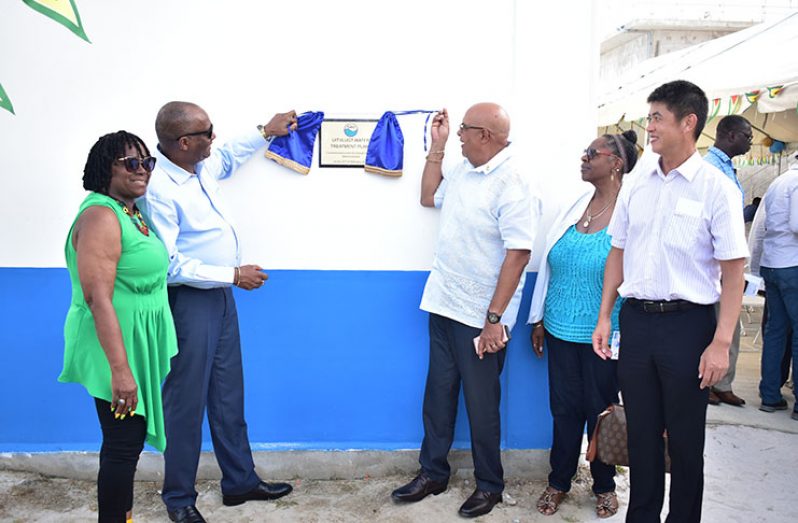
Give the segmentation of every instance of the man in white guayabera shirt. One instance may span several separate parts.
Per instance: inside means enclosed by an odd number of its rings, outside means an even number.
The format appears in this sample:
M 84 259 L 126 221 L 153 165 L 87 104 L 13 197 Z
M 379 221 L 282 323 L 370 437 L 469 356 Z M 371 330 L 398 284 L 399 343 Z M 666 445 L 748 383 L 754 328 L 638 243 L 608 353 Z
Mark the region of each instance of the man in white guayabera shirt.
M 423 408 L 424 437 L 419 458 L 421 472 L 412 482 L 392 492 L 393 499 L 402 502 L 418 501 L 430 494 L 437 494 L 446 489 L 450 473 L 447 455 L 453 440 L 459 390 L 462 384 L 471 431 L 471 442 L 477 488 L 459 509 L 460 516 L 474 517 L 487 513 L 501 500 L 504 486 L 500 452 L 500 377 L 505 357 L 506 329 L 512 329 L 517 316 L 524 280 L 524 270 L 529 260 L 540 212 L 540 201 L 532 195 L 523 174 L 514 165 L 509 141 L 510 121 L 506 112 L 497 104 L 483 103 L 472 106 L 466 113 L 458 131 L 464 160 L 444 174 L 441 166 L 450 128 L 447 110 L 443 110 L 434 117 L 431 130 L 432 142 L 422 176 L 421 205 L 441 208 L 440 232 L 433 266 L 422 297 L 421 309 L 429 312 L 430 358 Z

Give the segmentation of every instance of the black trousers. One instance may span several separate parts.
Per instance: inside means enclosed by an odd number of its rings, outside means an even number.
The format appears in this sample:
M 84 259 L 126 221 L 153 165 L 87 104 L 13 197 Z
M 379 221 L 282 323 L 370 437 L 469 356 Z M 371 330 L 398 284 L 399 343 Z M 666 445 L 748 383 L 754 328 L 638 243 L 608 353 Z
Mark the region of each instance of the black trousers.
M 499 379 L 505 359 L 506 349 L 485 355 L 481 361 L 475 353 L 473 338 L 479 335 L 481 330 L 435 314 L 430 314 L 429 323 L 430 346 L 429 365 L 423 408 L 424 437 L 419 460 L 422 469 L 435 481 L 449 481 L 450 471 L 447 456 L 453 441 L 459 394 L 461 381 L 470 425 L 471 445 L 477 488 L 484 491 L 499 493 L 504 489 L 503 472 L 500 449 L 501 437 L 501 424 L 499 408 L 501 392 Z
M 97 482 L 98 488 L 98 521 L 102 523 L 126 522 L 126 513 L 132 509 L 134 479 L 137 463 L 144 444 L 146 433 L 146 422 L 143 416 L 129 416 L 124 419 L 115 419 L 109 402 L 95 398 L 96 409 L 103 436 L 99 459 L 100 464 Z
M 571 482 L 577 471 L 584 431 L 587 424 L 588 440 L 592 439 L 598 415 L 612 403 L 618 403 L 617 361 L 603 360 L 594 353 L 591 345 L 565 341 L 546 332 L 545 337 L 548 356 L 550 407 L 553 419 L 553 438 L 550 456 L 551 471 L 548 477 L 549 485 L 557 490 L 568 492 L 571 488 Z M 601 494 L 615 490 L 615 467 L 595 459 L 590 465 L 594 493 Z
M 714 336 L 716 317 L 713 306 L 699 306 L 686 310 L 661 313 L 644 312 L 626 301 L 620 312 L 621 345 L 618 367 L 619 382 L 627 414 L 631 489 L 626 522 L 659 522 L 664 498 L 664 454 L 663 431 L 667 429 L 669 451 L 671 458 L 671 480 L 668 522 L 678 523 L 699 522 L 701 518 L 703 487 L 703 457 L 708 389 L 699 389 L 698 367 L 701 355 Z

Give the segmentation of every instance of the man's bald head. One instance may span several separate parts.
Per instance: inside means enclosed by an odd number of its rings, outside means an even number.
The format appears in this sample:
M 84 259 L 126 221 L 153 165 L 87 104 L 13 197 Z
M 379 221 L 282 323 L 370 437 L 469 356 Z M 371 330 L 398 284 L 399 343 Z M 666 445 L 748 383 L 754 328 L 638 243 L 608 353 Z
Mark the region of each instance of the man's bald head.
M 158 139 L 162 149 L 169 148 L 175 140 L 187 133 L 194 131 L 193 127 L 197 120 L 207 116 L 204 110 L 194 103 L 178 101 L 173 101 L 164 105 L 159 111 L 156 118 L 155 126 Z
M 476 104 L 469 108 L 465 116 L 464 121 L 468 121 L 469 125 L 484 127 L 489 130 L 499 144 L 503 146 L 507 144 L 510 131 L 510 119 L 508 114 L 500 105 L 493 103 L 486 102 Z
M 510 120 L 506 111 L 496 103 L 480 103 L 470 107 L 464 116 L 462 124 L 457 134 L 460 138 L 462 153 L 474 166 L 482 165 L 492 158 L 509 144 Z

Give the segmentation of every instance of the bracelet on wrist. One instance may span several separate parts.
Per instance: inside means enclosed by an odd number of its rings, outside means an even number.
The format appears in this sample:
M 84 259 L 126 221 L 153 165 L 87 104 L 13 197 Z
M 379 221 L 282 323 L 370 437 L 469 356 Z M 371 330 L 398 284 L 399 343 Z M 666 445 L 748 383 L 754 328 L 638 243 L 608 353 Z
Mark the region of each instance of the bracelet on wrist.
M 542 321 L 538 321 L 540 322 L 533 323 L 533 329 L 541 328 L 543 327 L 543 323 Z
M 234 271 L 234 279 L 233 284 L 234 286 L 238 286 L 240 281 L 240 268 L 235 266 Z
M 262 125 L 258 125 L 257 128 L 263 137 L 267 142 L 271 142 L 271 141 L 273 137 L 272 136 L 267 134 L 265 127 Z

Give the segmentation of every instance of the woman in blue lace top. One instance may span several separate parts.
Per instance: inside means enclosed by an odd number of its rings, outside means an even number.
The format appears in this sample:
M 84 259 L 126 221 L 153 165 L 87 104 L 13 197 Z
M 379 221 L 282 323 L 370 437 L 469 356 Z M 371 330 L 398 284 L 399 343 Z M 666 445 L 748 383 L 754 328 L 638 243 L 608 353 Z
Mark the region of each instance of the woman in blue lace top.
M 592 142 L 581 158 L 582 179 L 590 184 L 579 198 L 559 215 L 549 232 L 544 253 L 538 273 L 528 322 L 533 325 L 531 338 L 534 351 L 541 358 L 545 347 L 548 351 L 550 407 L 553 418 L 553 441 L 550 456 L 551 471 L 548 478 L 548 486 L 537 502 L 537 510 L 544 515 L 554 514 L 570 489 L 571 479 L 576 474 L 585 424 L 591 438 L 598 415 L 610 404 L 619 401 L 615 360 L 602 360 L 593 353 L 591 336 L 596 323 L 601 300 L 605 261 L 612 245 L 606 230 L 611 218 L 624 174 L 630 171 L 637 161 L 636 132 L 628 131 L 622 134 L 603 135 Z M 590 465 L 594 492 L 597 498 L 596 513 L 599 518 L 614 516 L 618 509 L 613 467 L 594 460 Z M 617 331 L 617 318 L 620 305 L 619 299 L 613 313 L 613 329 Z

